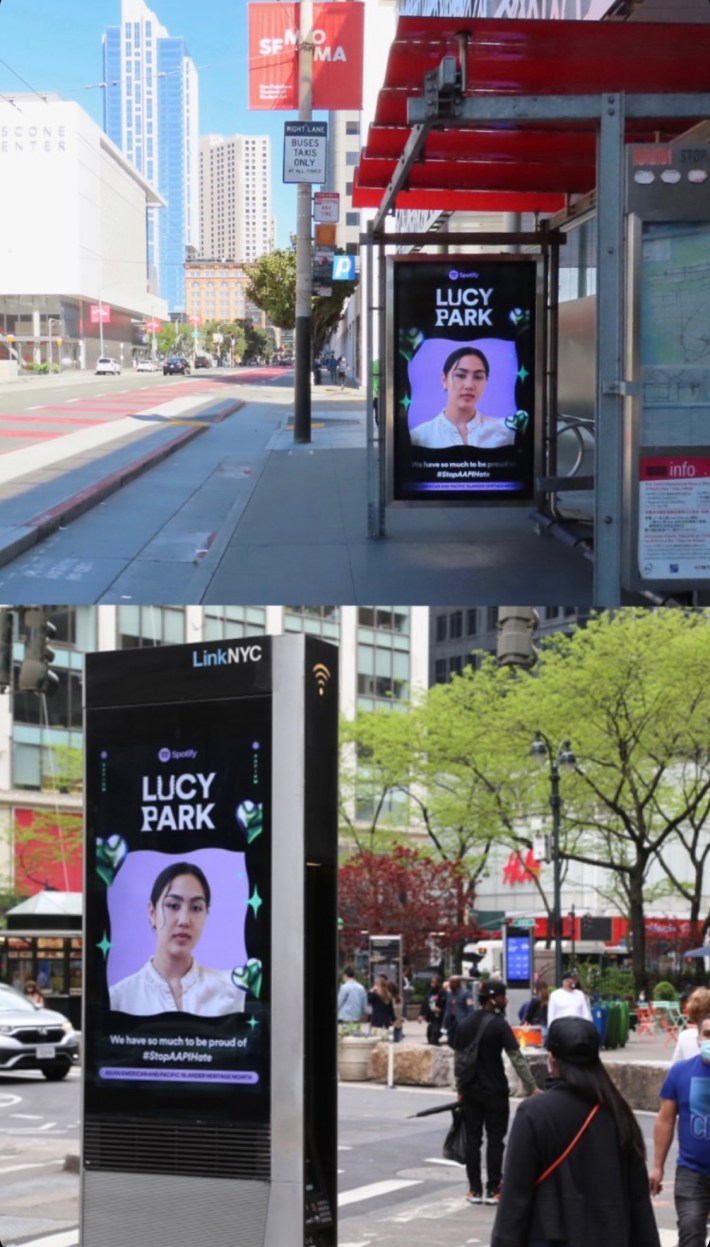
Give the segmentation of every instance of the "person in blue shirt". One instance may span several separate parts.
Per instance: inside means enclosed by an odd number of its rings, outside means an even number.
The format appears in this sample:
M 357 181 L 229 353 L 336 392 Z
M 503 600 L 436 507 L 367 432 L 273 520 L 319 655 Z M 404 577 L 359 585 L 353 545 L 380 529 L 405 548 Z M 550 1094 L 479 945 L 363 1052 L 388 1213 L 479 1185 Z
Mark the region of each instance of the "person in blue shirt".
M 364 1019 L 367 1009 L 367 994 L 364 987 L 356 980 L 352 966 L 346 966 L 344 970 L 344 980 L 339 990 L 337 1006 L 339 1022 L 358 1022 Z
M 661 1193 L 665 1161 L 678 1123 L 678 1153 L 674 1193 L 679 1236 L 678 1247 L 705 1247 L 707 1236 L 707 1219 L 710 1214 L 710 1016 L 700 1022 L 698 1030 L 699 1055 L 671 1065 L 660 1091 L 661 1104 L 654 1128 L 654 1164 L 648 1176 L 651 1195 Z

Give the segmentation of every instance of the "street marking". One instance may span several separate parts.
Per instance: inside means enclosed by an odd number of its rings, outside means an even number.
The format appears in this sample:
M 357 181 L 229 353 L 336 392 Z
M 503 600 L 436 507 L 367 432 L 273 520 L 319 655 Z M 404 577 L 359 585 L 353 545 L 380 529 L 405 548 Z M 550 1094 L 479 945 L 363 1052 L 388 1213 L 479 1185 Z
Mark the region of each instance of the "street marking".
M 16 1113 L 11 1115 L 14 1119 L 39 1120 L 43 1120 L 43 1115 L 33 1114 Z
M 38 1128 L 43 1131 L 52 1129 L 60 1123 L 55 1121 L 53 1122 L 49 1122 Z
M 79 1247 L 79 1229 L 77 1226 L 76 1229 L 53 1234 L 29 1241 L 23 1242 L 22 1247 Z M 7 1247 L 13 1247 L 8 1240 Z
M 459 1169 L 463 1167 L 461 1163 L 437 1157 L 432 1158 L 424 1158 L 423 1163 L 427 1163 L 452 1167 Z
M 127 416 L 112 423 L 99 424 L 92 428 L 71 433 L 48 445 L 41 443 L 0 456 L 0 484 L 8 483 L 30 472 L 34 472 L 66 458 L 109 443 L 125 435 L 145 428 L 145 422 L 134 416 Z M 194 406 L 195 398 L 183 398 L 164 403 L 154 414 L 161 416 L 179 416 Z
M 44 1168 L 48 1165 L 64 1163 L 62 1160 L 56 1159 L 38 1162 L 12 1165 L 0 1168 L 0 1174 L 5 1174 L 29 1169 Z
M 8 1093 L 0 1092 L 0 1109 L 8 1108 L 13 1106 L 22 1102 L 22 1097 Z
M 339 1194 L 338 1199 L 338 1207 L 343 1207 L 354 1203 L 373 1198 L 412 1186 L 423 1184 L 418 1180 L 388 1180 L 371 1184 Z

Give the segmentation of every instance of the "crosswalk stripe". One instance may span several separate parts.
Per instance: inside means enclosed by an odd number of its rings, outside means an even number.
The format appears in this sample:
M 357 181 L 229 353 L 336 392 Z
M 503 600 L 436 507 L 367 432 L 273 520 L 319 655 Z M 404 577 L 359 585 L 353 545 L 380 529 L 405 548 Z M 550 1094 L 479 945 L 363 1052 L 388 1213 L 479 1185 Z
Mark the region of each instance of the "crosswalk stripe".
M 354 1203 L 373 1198 L 415 1185 L 421 1185 L 420 1180 L 390 1180 L 374 1183 L 339 1194 L 338 1199 L 338 1206 L 343 1207 Z

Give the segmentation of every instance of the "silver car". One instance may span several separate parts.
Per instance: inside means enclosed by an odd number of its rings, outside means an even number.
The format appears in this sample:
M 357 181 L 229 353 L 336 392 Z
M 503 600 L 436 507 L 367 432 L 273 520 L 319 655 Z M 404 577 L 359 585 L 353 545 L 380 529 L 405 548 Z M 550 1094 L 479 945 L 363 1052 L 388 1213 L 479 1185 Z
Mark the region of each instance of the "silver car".
M 49 1081 L 57 1081 L 66 1077 L 73 1065 L 77 1063 L 79 1054 L 79 1037 L 72 1025 L 62 1014 L 42 1006 L 37 1006 L 11 987 L 0 984 L 0 1072 L 38 1069 Z

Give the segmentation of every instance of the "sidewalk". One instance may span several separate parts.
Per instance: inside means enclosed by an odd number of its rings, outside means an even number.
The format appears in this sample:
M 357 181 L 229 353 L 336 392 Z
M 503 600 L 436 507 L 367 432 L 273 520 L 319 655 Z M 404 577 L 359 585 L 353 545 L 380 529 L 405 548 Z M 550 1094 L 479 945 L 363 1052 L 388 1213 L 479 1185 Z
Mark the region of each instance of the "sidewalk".
M 209 603 L 298 601 L 304 603 L 395 601 L 439 606 L 460 602 L 591 604 L 592 564 L 580 550 L 537 532 L 531 506 L 497 506 L 388 508 L 385 538 L 369 539 L 364 390 L 321 385 L 312 389 L 312 442 L 296 446 L 293 436 L 293 391 L 272 383 L 243 394 L 243 403 L 215 404 L 187 417 L 182 427 L 171 414 L 149 420 L 138 436 L 134 426 L 124 440 L 56 464 L 3 481 L 0 456 L 0 567 L 53 531 L 54 565 L 75 556 L 80 545 L 82 562 L 112 557 L 111 536 L 141 522 L 142 534 L 131 555 L 120 549 L 121 566 L 105 593 L 128 593 L 134 602 L 183 601 Z M 209 551 L 181 571 L 167 554 L 176 522 L 153 514 L 152 501 L 170 491 L 176 517 L 200 496 L 199 531 L 209 533 Z M 60 587 L 54 578 L 42 594 L 42 568 L 27 569 L 21 559 L 12 570 L 12 593 L 23 593 L 22 578 L 32 575 L 34 601 L 55 600 Z M 88 522 L 56 532 L 102 500 L 103 541 L 99 544 Z M 107 600 L 88 585 L 89 601 Z M 32 383 L 51 389 L 53 378 Z

